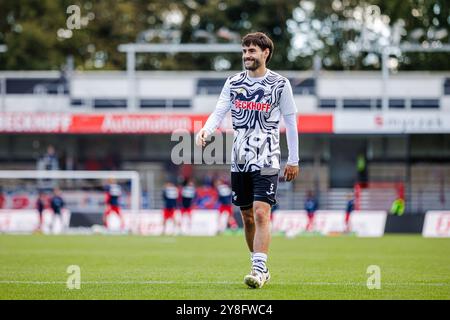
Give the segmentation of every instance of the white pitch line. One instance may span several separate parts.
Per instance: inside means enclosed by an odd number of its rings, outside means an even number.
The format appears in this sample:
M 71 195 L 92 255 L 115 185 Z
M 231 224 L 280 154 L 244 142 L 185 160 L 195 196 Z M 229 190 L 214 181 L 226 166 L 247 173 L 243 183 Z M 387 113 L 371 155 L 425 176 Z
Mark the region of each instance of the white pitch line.
M 243 282 L 223 281 L 189 281 L 185 282 L 181 281 L 81 281 L 81 285 L 114 285 L 118 284 L 123 285 L 160 285 L 168 285 L 172 284 L 183 285 L 205 285 L 209 284 L 222 285 L 234 285 L 243 284 Z M 0 284 L 8 284 L 53 285 L 66 284 L 66 281 L 27 281 L 5 280 L 0 280 Z M 303 286 L 301 285 L 314 286 L 358 286 L 365 287 L 366 283 L 350 283 L 328 282 L 301 282 L 296 285 Z M 411 286 L 450 287 L 450 283 L 381 283 L 381 286 Z M 296 284 L 291 282 L 287 283 L 275 282 L 270 282 L 270 284 L 279 285 L 291 285 Z
M 213 282 L 215 281 L 210 282 L 202 281 L 195 282 L 189 281 L 191 282 L 164 281 L 81 281 L 80 284 L 91 284 L 95 285 L 100 284 L 131 284 L 129 285 L 140 284 L 144 285 L 147 284 L 164 284 L 162 285 L 169 284 L 222 284 L 226 285 L 233 284 L 239 284 L 242 282 L 233 282 L 225 281 Z M 66 284 L 66 281 L 24 281 L 6 280 L 4 281 L 0 280 L 0 284 L 59 284 Z

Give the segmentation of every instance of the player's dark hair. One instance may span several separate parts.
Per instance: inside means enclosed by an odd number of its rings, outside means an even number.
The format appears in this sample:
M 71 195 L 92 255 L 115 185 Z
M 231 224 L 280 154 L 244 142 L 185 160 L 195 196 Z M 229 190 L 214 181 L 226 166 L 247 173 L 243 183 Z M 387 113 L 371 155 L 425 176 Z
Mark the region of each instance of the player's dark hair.
M 264 51 L 265 49 L 269 49 L 269 54 L 266 60 L 266 64 L 269 62 L 272 56 L 274 48 L 274 45 L 271 39 L 265 34 L 261 32 L 254 32 L 256 33 L 251 33 L 246 35 L 242 40 L 242 46 L 250 46 L 251 44 L 255 45 L 259 47 Z

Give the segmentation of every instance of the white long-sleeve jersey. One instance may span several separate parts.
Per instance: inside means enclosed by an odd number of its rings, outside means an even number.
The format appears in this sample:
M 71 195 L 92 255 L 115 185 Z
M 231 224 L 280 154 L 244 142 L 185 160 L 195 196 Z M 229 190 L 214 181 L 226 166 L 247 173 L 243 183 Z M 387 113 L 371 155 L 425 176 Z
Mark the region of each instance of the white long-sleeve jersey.
M 231 110 L 234 138 L 231 169 L 232 172 L 248 172 L 260 170 L 267 168 L 280 169 L 279 124 L 281 115 L 283 115 L 286 127 L 287 139 L 289 151 L 288 164 L 297 165 L 299 160 L 298 155 L 298 139 L 296 119 L 297 109 L 293 97 L 292 89 L 289 80 L 268 68 L 266 74 L 260 78 L 250 78 L 247 71 L 238 73 L 228 78 L 223 88 L 214 112 L 209 117 L 203 129 L 207 131 L 209 135 L 217 129 L 227 113 Z

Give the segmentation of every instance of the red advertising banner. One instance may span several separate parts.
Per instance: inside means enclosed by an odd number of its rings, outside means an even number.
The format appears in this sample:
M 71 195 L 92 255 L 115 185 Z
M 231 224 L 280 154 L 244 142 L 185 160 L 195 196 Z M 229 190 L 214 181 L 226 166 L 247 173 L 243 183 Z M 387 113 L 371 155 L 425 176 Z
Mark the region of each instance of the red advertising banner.
M 299 115 L 297 119 L 298 132 L 303 133 L 334 133 L 333 118 L 333 114 L 326 114 L 316 115 L 310 114 L 312 115 Z
M 60 133 L 83 134 L 153 134 L 170 133 L 176 130 L 185 130 L 189 132 L 196 132 L 201 128 L 208 118 L 209 114 L 140 114 L 118 113 L 90 114 L 55 113 L 6 112 L 0 114 L 0 133 Z M 333 115 L 298 115 L 298 131 L 301 133 L 333 133 Z M 222 127 L 227 129 L 230 122 Z

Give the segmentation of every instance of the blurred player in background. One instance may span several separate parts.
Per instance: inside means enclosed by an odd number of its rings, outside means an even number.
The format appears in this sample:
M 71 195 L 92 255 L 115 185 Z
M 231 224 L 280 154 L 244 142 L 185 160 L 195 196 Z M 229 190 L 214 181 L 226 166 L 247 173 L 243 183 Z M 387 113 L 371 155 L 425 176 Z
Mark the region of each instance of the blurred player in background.
M 273 205 L 271 210 L 270 221 L 273 222 L 274 213 L 278 210 L 279 210 L 279 204 L 277 203 Z
M 182 233 L 187 234 L 191 233 L 192 221 L 192 208 L 193 202 L 196 196 L 196 191 L 194 183 L 189 177 L 183 183 L 181 190 L 181 215 L 180 228 Z
M 218 232 L 222 233 L 226 230 L 229 225 L 232 230 L 237 230 L 238 226 L 233 214 L 232 205 L 232 191 L 229 185 L 225 183 L 221 178 L 215 181 L 215 185 L 218 195 L 218 200 L 220 205 L 219 208 L 219 228 Z
M 61 195 L 61 191 L 59 188 L 55 188 L 52 196 L 50 200 L 50 206 L 53 212 L 52 223 L 51 228 L 55 233 L 55 227 L 57 220 L 61 227 L 61 231 L 64 231 L 64 225 L 62 217 L 62 210 L 65 206 L 65 203 Z
M 250 274 L 244 277 L 244 283 L 253 288 L 260 288 L 271 278 L 266 263 L 271 239 L 270 220 L 270 212 L 272 205 L 276 203 L 276 195 L 281 157 L 279 142 L 279 124 L 282 115 L 286 128 L 286 134 L 289 151 L 288 161 L 284 171 L 286 182 L 296 178 L 299 172 L 297 117 L 297 110 L 289 80 L 265 67 L 273 54 L 274 46 L 272 41 L 265 33 L 257 32 L 246 35 L 242 40 L 242 61 L 246 70 L 229 77 L 225 83 L 215 109 L 197 136 L 197 145 L 205 146 L 207 138 L 216 130 L 229 111 L 231 111 L 234 135 L 231 170 L 232 200 L 235 205 L 240 207 L 243 220 L 246 241 L 251 254 L 252 266 Z
M 46 153 L 39 158 L 37 162 L 36 170 L 59 170 L 59 161 L 57 156 L 56 151 L 53 145 L 48 145 Z M 57 187 L 57 181 L 54 179 L 50 179 L 44 178 L 39 180 L 39 187 L 43 189 L 47 189 L 49 191 Z
M 354 197 L 353 193 L 349 193 L 347 196 L 346 208 L 345 221 L 345 232 L 348 233 L 351 231 L 350 218 L 351 213 L 354 211 Z
M 3 192 L 3 189 L 1 185 L 0 188 L 0 209 L 3 209 L 4 206 L 6 201 L 5 196 Z
M 167 224 L 170 219 L 173 225 L 173 234 L 176 234 L 177 230 L 177 224 L 175 215 L 175 211 L 177 207 L 177 203 L 179 196 L 179 191 L 177 187 L 172 182 L 166 182 L 163 192 L 164 207 L 163 212 L 163 234 L 168 234 Z
M 122 194 L 122 190 L 120 185 L 116 183 L 116 179 L 110 178 L 109 183 L 106 187 L 106 198 L 105 202 L 106 204 L 106 208 L 103 217 L 104 226 L 108 229 L 109 225 L 108 223 L 108 219 L 111 214 L 116 214 L 120 221 L 120 230 L 123 231 L 124 229 L 124 220 L 120 208 L 120 197 Z
M 39 219 L 38 226 L 36 230 L 38 232 L 42 232 L 43 226 L 43 212 L 45 208 L 45 196 L 43 191 L 39 191 L 37 200 L 36 201 L 36 210 L 38 211 Z
M 405 202 L 402 196 L 399 196 L 393 201 L 392 205 L 390 209 L 390 213 L 393 215 L 401 216 L 404 214 L 405 210 Z
M 314 217 L 316 210 L 317 212 L 318 206 L 318 202 L 315 196 L 312 191 L 308 191 L 304 206 L 305 211 L 307 212 L 308 220 L 306 228 L 306 231 L 309 232 L 313 231 Z
M 59 168 L 59 163 L 54 146 L 53 145 L 49 145 L 48 144 L 46 153 L 40 158 L 38 160 L 37 166 L 37 170 L 58 170 Z

